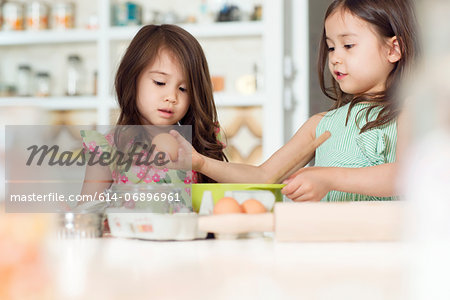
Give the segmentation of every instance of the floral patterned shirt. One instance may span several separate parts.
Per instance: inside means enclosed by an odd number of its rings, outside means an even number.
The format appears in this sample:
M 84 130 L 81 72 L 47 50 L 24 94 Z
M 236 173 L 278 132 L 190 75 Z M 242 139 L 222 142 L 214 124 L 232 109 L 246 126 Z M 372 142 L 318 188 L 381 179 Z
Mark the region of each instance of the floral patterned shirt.
M 182 199 L 183 205 L 185 205 L 192 210 L 192 205 L 188 204 L 186 199 L 190 199 L 191 193 L 190 184 L 198 182 L 198 177 L 196 171 L 187 171 L 167 169 L 167 168 L 160 169 L 153 166 L 144 164 L 138 165 L 133 164 L 128 170 L 117 168 L 114 164 L 109 165 L 114 185 L 131 184 L 185 184 L 186 186 L 182 194 Z M 112 132 L 105 135 L 95 130 L 81 130 L 80 133 L 83 140 L 83 149 L 88 152 L 93 152 L 97 149 L 97 156 L 104 152 L 113 153 L 116 148 L 114 142 L 114 136 Z M 141 150 L 142 157 L 141 161 L 147 157 L 150 153 Z M 134 208 L 137 203 L 129 202 L 131 203 L 127 203 L 128 208 Z

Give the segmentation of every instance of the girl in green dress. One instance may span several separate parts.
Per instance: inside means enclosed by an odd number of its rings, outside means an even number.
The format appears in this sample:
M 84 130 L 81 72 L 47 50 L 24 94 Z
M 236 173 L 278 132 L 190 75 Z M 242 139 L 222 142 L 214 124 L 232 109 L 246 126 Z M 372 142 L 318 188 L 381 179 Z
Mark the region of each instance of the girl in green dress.
M 415 20 L 412 3 L 408 0 L 379 1 L 375 0 L 335 0 L 330 5 L 325 16 L 323 33 L 319 49 L 319 74 L 322 91 L 334 102 L 334 107 L 329 111 L 312 116 L 287 143 L 260 166 L 253 166 L 220 162 L 197 153 L 193 152 L 193 169 L 198 171 L 220 182 L 265 182 L 275 174 L 280 167 L 286 164 L 303 148 L 325 131 L 331 131 L 331 137 L 310 156 L 310 160 L 315 159 L 315 166 L 302 169 L 285 181 L 286 185 L 282 191 L 288 198 L 297 201 L 342 201 L 387 200 L 396 195 L 395 181 L 398 147 L 403 125 L 399 102 L 395 95 L 395 90 L 411 66 L 417 51 Z

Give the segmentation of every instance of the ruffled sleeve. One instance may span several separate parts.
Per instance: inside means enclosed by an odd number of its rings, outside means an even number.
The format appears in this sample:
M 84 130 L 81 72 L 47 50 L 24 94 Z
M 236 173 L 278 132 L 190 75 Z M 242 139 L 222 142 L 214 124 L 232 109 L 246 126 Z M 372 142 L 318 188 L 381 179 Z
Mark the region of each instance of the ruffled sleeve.
M 81 130 L 80 132 L 83 142 L 83 147 L 85 151 L 89 152 L 93 152 L 97 146 L 97 152 L 100 154 L 104 152 L 112 152 L 113 139 L 112 134 L 103 135 L 97 131 L 93 130 Z
M 387 136 L 382 130 L 378 129 L 374 129 L 369 131 L 364 132 L 356 137 L 356 143 L 363 155 L 371 166 L 377 165 L 381 164 L 386 163 L 386 150 Z

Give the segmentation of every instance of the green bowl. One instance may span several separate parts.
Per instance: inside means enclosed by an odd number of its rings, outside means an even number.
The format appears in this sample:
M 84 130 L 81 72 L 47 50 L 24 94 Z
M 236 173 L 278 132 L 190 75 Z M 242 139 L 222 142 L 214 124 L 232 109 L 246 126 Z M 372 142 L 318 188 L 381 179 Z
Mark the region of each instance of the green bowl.
M 211 191 L 214 203 L 215 203 L 223 197 L 224 197 L 226 191 L 251 190 L 268 190 L 272 192 L 275 196 L 275 201 L 282 201 L 283 197 L 281 190 L 286 184 L 254 184 L 216 183 L 205 183 L 203 184 L 192 184 L 192 203 L 194 211 L 198 212 L 202 199 L 204 191 Z

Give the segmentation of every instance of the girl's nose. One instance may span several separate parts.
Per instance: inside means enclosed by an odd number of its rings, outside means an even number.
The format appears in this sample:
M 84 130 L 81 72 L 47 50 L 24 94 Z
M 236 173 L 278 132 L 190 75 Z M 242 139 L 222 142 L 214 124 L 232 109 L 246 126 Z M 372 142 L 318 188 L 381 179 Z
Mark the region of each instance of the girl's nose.
M 339 53 L 333 52 L 330 56 L 330 60 L 333 65 L 337 64 L 341 64 L 342 63 L 342 59 L 340 55 L 337 54 Z
M 166 97 L 165 100 L 166 101 L 174 104 L 175 102 L 176 104 L 176 98 L 171 96 L 170 97 Z
M 176 93 L 174 92 L 172 92 L 165 97 L 165 101 L 169 102 L 173 104 L 175 104 L 177 101 Z

